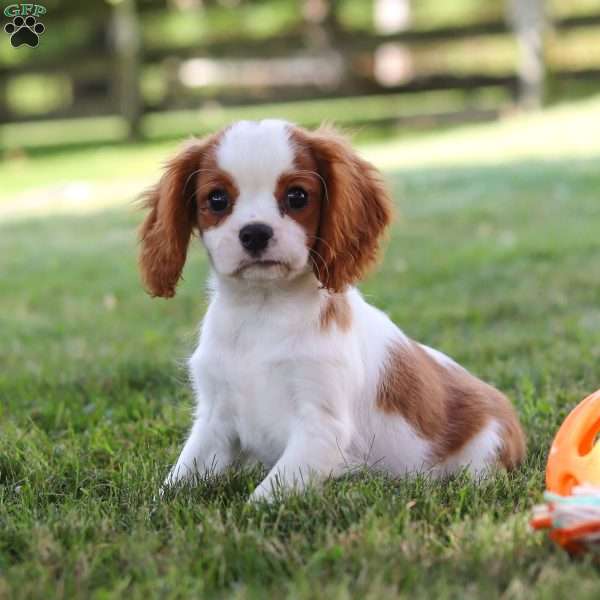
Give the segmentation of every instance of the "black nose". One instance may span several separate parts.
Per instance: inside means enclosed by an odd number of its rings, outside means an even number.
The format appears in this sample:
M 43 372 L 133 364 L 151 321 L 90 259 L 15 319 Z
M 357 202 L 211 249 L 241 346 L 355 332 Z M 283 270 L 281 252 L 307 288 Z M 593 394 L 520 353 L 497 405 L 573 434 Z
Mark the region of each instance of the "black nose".
M 250 254 L 256 255 L 263 251 L 267 246 L 269 241 L 273 236 L 273 230 L 270 226 L 263 223 L 252 223 L 244 226 L 239 233 L 239 238 L 242 245 Z

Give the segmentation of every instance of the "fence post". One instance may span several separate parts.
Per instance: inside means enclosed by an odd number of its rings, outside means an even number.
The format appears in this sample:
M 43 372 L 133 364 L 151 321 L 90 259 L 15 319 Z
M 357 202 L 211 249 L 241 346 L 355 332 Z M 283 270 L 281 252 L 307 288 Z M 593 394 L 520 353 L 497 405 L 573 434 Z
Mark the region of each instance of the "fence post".
M 112 0 L 113 6 L 113 37 L 115 53 L 115 77 L 117 101 L 120 113 L 127 122 L 128 132 L 128 138 L 132 140 L 139 139 L 141 135 L 142 100 L 140 90 L 141 38 L 137 12 L 134 0 Z
M 519 55 L 518 75 L 519 79 L 519 104 L 526 109 L 532 109 L 539 108 L 542 104 L 544 93 L 545 66 L 544 59 L 544 47 L 543 43 L 545 25 L 544 0 L 508 0 L 508 18 L 517 40 Z

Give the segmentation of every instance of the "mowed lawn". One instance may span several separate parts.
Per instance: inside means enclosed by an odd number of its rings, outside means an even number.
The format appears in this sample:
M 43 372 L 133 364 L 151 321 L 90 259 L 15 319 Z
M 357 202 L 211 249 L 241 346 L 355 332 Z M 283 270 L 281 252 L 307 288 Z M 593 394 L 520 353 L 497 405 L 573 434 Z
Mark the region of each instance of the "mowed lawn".
M 529 438 L 529 457 L 522 469 L 477 483 L 464 476 L 436 483 L 421 478 L 396 480 L 361 472 L 270 506 L 248 506 L 245 500 L 262 475 L 259 471 L 235 472 L 157 501 L 158 486 L 178 452 L 190 421 L 191 398 L 184 367 L 206 305 L 203 288 L 208 265 L 196 241 L 178 295 L 171 301 L 151 300 L 141 289 L 136 269 L 136 227 L 142 217 L 129 204 L 133 188 L 155 176 L 158 163 L 174 145 L 85 150 L 8 161 L 1 166 L 0 235 L 0 598 L 316 598 L 326 600 L 353 598 L 600 598 L 600 572 L 590 560 L 572 561 L 542 535 L 528 531 L 530 508 L 542 498 L 546 456 L 551 438 L 571 407 L 600 385 L 600 138 L 598 101 L 531 118 L 365 147 L 364 152 L 385 167 L 399 210 L 381 266 L 361 287 L 372 303 L 387 311 L 408 334 L 450 354 L 474 372 L 504 390 L 516 404 Z

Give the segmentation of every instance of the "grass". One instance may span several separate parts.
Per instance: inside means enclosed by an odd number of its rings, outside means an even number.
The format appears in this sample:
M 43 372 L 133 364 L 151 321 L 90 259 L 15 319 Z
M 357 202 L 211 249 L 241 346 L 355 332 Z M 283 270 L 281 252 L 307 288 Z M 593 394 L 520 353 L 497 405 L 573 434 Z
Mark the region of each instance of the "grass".
M 561 146 L 568 123 L 592 122 L 598 105 L 586 103 L 532 118 L 467 129 L 415 141 L 393 142 L 364 148 L 365 153 L 384 165 L 400 211 L 382 264 L 361 289 L 411 335 L 448 352 L 473 371 L 505 390 L 516 404 L 528 434 L 530 451 L 526 465 L 511 475 L 500 474 L 478 486 L 463 475 L 444 482 L 357 474 L 271 506 L 251 507 L 244 502 L 261 475 L 258 471 L 235 472 L 156 501 L 157 486 L 177 454 L 188 424 L 191 399 L 182 364 L 193 347 L 197 324 L 206 306 L 202 290 L 208 264 L 199 248 L 194 248 L 179 295 L 172 301 L 151 300 L 143 293 L 137 278 L 135 228 L 141 217 L 130 208 L 128 182 L 153 177 L 167 145 L 60 153 L 10 161 L 0 167 L 3 192 L 0 236 L 0 598 L 279 598 L 597 598 L 600 591 L 598 570 L 589 559 L 573 561 L 541 535 L 528 532 L 529 508 L 541 498 L 547 448 L 569 408 L 598 386 L 597 364 L 600 359 L 599 163 L 600 141 Z M 55 211 L 49 202 L 18 209 L 24 198 L 47 195 L 74 180 L 92 185 L 93 193 Z M 117 175 L 109 189 L 111 160 Z

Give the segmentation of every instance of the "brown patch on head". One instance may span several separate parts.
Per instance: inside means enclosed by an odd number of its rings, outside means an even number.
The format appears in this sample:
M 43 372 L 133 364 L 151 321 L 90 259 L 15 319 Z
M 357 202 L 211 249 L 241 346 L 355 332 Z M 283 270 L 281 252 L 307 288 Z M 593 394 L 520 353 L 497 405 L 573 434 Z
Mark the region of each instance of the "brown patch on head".
M 201 170 L 198 175 L 196 185 L 196 190 L 197 224 L 201 233 L 206 230 L 219 225 L 232 213 L 236 200 L 239 195 L 239 191 L 230 174 L 218 167 L 216 160 L 215 153 L 211 152 L 204 157 L 201 164 Z M 217 213 L 212 210 L 209 205 L 209 194 L 215 190 L 223 190 L 229 199 L 229 204 L 225 210 Z
M 377 259 L 380 238 L 391 219 L 391 203 L 380 174 L 375 167 L 358 156 L 345 138 L 333 129 L 322 127 L 314 132 L 294 127 L 291 134 L 292 139 L 302 154 L 308 149 L 315 165 L 323 188 L 323 197 L 315 243 L 312 249 L 314 258 L 313 263 L 315 274 L 325 288 L 333 292 L 339 292 L 360 279 Z
M 321 310 L 319 325 L 321 330 L 326 330 L 335 324 L 341 331 L 346 331 L 350 328 L 352 321 L 352 314 L 350 305 L 345 295 L 339 294 L 333 294 L 328 296 Z
M 435 459 L 440 462 L 462 449 L 492 418 L 500 424 L 503 444 L 499 457 L 505 468 L 513 468 L 523 460 L 525 452 L 525 439 L 514 410 L 507 398 L 497 390 L 458 367 L 445 367 L 436 361 L 416 343 L 410 341 L 404 344 L 400 342 L 390 348 L 384 374 L 380 380 L 377 398 L 377 407 L 389 414 L 401 414 L 423 437 L 432 441 Z
M 324 189 L 317 168 L 317 163 L 310 150 L 296 134 L 295 130 L 291 130 L 290 137 L 294 145 L 295 157 L 293 169 L 284 173 L 279 177 L 276 187 L 275 196 L 279 204 L 280 212 L 296 221 L 306 232 L 307 245 L 311 250 L 314 246 L 317 236 L 320 219 Z M 307 205 L 299 209 L 294 209 L 288 205 L 286 197 L 288 190 L 299 187 L 307 193 L 308 199 Z
M 238 193 L 229 175 L 216 167 L 215 150 L 221 135 L 217 134 L 200 140 L 193 140 L 187 143 L 174 158 L 167 163 L 166 170 L 159 182 L 144 194 L 144 206 L 150 210 L 140 229 L 141 248 L 139 258 L 139 265 L 144 282 L 150 294 L 154 296 L 170 297 L 174 295 L 186 258 L 189 242 L 194 229 L 202 230 L 215 226 L 230 214 L 231 208 L 218 214 L 212 213 L 207 206 L 208 193 L 215 188 L 227 190 L 233 203 Z

